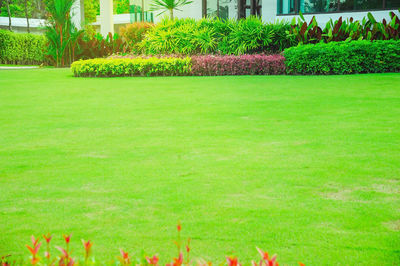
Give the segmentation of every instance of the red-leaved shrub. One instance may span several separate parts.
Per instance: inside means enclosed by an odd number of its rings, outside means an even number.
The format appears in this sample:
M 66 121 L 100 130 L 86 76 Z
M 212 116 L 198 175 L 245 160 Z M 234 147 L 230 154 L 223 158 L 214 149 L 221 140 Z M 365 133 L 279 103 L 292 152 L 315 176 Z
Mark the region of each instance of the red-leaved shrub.
M 193 56 L 192 59 L 192 75 L 203 76 L 228 75 L 276 75 L 285 73 L 285 64 L 284 62 L 285 58 L 281 55 L 267 55 L 255 54 L 253 55 L 241 55 L 237 56 L 233 55 L 227 55 L 221 56 L 215 55 Z

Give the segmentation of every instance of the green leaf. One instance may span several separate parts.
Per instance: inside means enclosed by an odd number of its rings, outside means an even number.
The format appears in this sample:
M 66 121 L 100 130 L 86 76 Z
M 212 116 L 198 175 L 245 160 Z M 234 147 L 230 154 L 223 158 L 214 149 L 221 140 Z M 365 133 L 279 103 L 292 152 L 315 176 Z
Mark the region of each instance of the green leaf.
M 301 11 L 299 11 L 299 16 L 304 22 L 305 20 L 305 19 Z

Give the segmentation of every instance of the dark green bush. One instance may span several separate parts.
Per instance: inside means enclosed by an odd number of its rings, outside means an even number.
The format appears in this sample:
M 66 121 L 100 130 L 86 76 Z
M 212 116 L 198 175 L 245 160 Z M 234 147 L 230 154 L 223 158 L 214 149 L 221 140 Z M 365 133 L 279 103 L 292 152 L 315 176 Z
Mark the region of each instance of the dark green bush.
M 41 64 L 45 62 L 45 57 L 44 52 L 46 45 L 46 40 L 44 36 L 31 34 L 27 34 L 15 33 L 5 30 L 0 30 L 0 63 L 7 64 Z
M 188 75 L 191 71 L 191 58 L 175 58 L 171 57 L 167 58 L 159 58 L 153 57 L 151 58 L 140 58 L 106 59 L 93 59 L 76 61 L 71 65 L 71 69 L 75 77 L 107 77 L 130 76 L 177 76 Z
M 273 32 L 273 34 L 272 38 L 267 50 L 272 52 L 273 53 L 278 53 L 283 51 L 287 48 L 295 46 L 298 42 L 295 37 L 295 36 L 289 34 L 289 33 L 291 29 L 290 23 L 284 20 L 280 21 L 276 21 L 273 23 L 267 23 L 265 26 L 268 30 Z
M 385 41 L 368 41 L 362 40 L 360 41 L 323 43 L 304 45 L 300 45 L 296 47 L 289 48 L 284 51 L 286 70 L 288 74 L 340 74 L 363 73 L 396 72 L 400 72 L 400 41 L 391 40 Z

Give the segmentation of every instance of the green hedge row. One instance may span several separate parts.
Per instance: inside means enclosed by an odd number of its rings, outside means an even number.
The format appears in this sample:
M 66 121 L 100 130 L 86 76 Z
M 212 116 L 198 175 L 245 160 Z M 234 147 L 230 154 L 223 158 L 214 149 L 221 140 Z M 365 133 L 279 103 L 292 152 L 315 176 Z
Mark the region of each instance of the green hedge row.
M 306 45 L 300 45 L 296 47 L 289 48 L 284 51 L 286 70 L 287 74 L 342 74 L 363 73 L 400 72 L 400 41 L 391 40 L 381 41 L 363 41 L 340 42 L 322 43 Z
M 157 58 L 137 58 L 129 59 L 131 58 L 115 59 L 93 59 L 76 61 L 71 65 L 71 69 L 75 77 L 104 77 L 127 76 L 175 76 L 188 75 L 191 71 L 191 59 L 187 57 L 185 58 Z
M 27 34 L 15 33 L 5 30 L 0 30 L 0 63 L 7 64 L 41 64 L 45 62 L 45 57 L 44 52 L 46 45 L 46 40 L 45 36 L 41 35 Z

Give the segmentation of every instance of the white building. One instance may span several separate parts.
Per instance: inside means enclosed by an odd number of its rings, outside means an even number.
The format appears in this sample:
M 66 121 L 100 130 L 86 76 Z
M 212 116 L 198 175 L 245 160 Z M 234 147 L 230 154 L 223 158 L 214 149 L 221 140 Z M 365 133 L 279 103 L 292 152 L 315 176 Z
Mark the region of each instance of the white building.
M 390 19 L 389 12 L 392 11 L 399 15 L 400 0 L 193 0 L 193 3 L 183 7 L 181 11 L 175 11 L 175 17 L 182 18 L 188 17 L 198 19 L 205 17 L 219 17 L 225 19 L 236 18 L 244 18 L 253 15 L 261 16 L 264 21 L 268 22 L 272 22 L 276 20 L 290 20 L 298 15 L 301 11 L 307 21 L 311 20 L 312 16 L 315 16 L 319 24 L 323 25 L 331 18 L 335 20 L 341 16 L 345 19 L 352 17 L 357 20 L 361 20 L 364 16 L 365 18 L 370 11 L 377 20 Z M 104 7 L 103 10 L 108 10 L 99 16 L 97 25 L 103 25 L 102 34 L 114 28 L 110 23 L 116 22 L 115 28 L 122 24 L 129 23 L 129 15 L 117 15 L 111 16 L 112 12 L 109 7 L 112 0 L 100 0 L 100 5 Z M 155 16 L 155 22 L 162 18 L 159 16 Z
M 400 0 L 195 0 L 192 4 L 183 8 L 183 12 L 177 12 L 177 17 L 187 17 L 200 18 L 204 16 L 214 17 L 217 16 L 223 18 L 241 18 L 253 15 L 258 15 L 262 17 L 264 21 L 272 22 L 278 19 L 283 19 L 290 20 L 301 12 L 305 15 L 306 19 L 315 15 L 318 22 L 323 23 L 327 22 L 330 18 L 335 19 L 341 16 L 345 18 L 361 19 L 366 16 L 369 11 L 378 19 L 389 18 L 389 11 L 393 11 L 399 14 L 398 10 L 400 7 Z
M 182 18 L 188 17 L 198 19 L 205 17 L 219 17 L 224 19 L 235 18 L 243 18 L 253 15 L 261 16 L 264 21 L 271 22 L 284 19 L 290 21 L 293 17 L 298 16 L 299 12 L 303 13 L 307 21 L 311 20 L 312 16 L 316 16 L 317 21 L 321 26 L 331 18 L 336 19 L 341 16 L 346 19 L 352 17 L 359 20 L 367 16 L 367 12 L 371 12 L 377 20 L 389 19 L 389 11 L 393 11 L 399 16 L 400 0 L 193 0 L 193 3 L 183 7 L 181 11 L 175 11 L 175 17 Z M 99 27 L 102 34 L 105 35 L 109 32 L 118 32 L 119 27 L 131 22 L 131 16 L 127 14 L 113 15 L 113 9 L 112 0 L 100 0 L 100 15 L 94 25 Z M 13 19 L 14 30 L 23 31 L 26 26 L 26 19 Z M 84 13 L 80 11 L 80 3 L 83 0 L 78 0 L 74 8 L 74 19 L 77 24 Z M 0 28 L 5 28 L 8 24 L 8 18 L 0 18 Z M 32 29 L 45 22 L 38 20 L 30 20 Z M 163 17 L 156 14 L 154 17 L 155 23 Z M 148 4 L 151 0 L 145 0 Z

